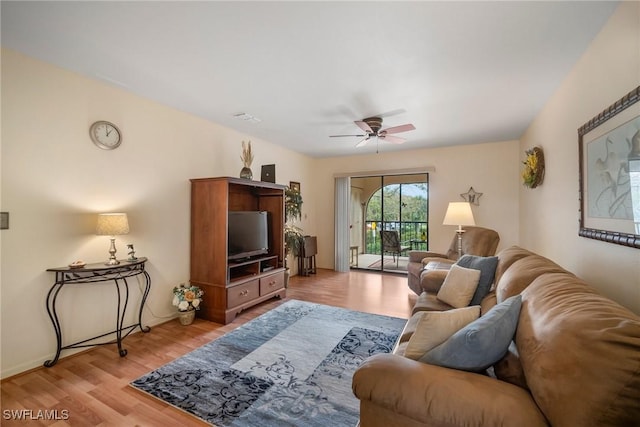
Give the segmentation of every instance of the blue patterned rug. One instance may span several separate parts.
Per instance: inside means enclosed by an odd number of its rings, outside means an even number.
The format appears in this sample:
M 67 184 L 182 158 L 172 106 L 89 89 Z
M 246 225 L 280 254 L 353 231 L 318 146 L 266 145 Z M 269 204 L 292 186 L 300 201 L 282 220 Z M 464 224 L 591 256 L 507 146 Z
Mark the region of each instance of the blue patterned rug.
M 271 311 L 241 326 L 229 333 L 133 381 L 130 385 L 217 426 L 356 426 L 359 416 L 359 403 L 350 390 L 352 375 L 361 362 L 375 353 L 389 353 L 407 320 L 364 313 L 323 305 L 291 300 Z

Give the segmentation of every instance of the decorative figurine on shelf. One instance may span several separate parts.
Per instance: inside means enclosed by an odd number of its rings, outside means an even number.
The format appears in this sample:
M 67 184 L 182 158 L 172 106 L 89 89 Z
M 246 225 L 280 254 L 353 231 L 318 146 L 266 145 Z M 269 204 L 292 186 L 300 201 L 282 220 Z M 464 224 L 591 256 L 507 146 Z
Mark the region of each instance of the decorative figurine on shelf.
M 243 163 L 243 167 L 240 173 L 240 178 L 252 180 L 252 172 L 250 168 L 254 157 L 252 152 L 251 145 L 251 141 L 249 141 L 246 144 L 245 141 L 242 141 L 242 152 L 241 159 Z
M 134 262 L 132 261 L 137 261 L 138 258 L 135 255 L 134 245 L 132 244 L 127 244 L 127 247 L 129 251 L 128 253 L 129 257 L 127 260 L 127 261 Z

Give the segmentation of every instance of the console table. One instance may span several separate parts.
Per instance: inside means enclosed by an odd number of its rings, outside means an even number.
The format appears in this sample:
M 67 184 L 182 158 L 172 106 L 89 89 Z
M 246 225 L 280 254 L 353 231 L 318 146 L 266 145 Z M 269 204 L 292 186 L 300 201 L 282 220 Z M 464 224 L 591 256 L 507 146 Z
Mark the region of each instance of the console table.
M 88 264 L 80 268 L 63 267 L 46 269 L 55 273 L 55 282 L 47 294 L 47 310 L 55 331 L 57 342 L 57 347 L 55 357 L 45 362 L 44 367 L 50 367 L 56 364 L 62 350 L 74 348 L 89 347 L 97 345 L 117 344 L 120 357 L 126 356 L 127 350 L 122 348 L 122 340 L 128 336 L 132 331 L 139 327 L 142 332 L 149 332 L 151 328 L 142 324 L 142 316 L 144 305 L 149 294 L 151 282 L 149 274 L 145 271 L 145 265 L 147 258 L 141 257 L 134 261 L 121 260 L 120 265 L 106 265 L 102 263 Z M 112 282 L 115 286 L 117 294 L 117 306 L 116 329 L 112 331 L 87 339 L 63 346 L 62 330 L 56 307 L 57 298 L 61 289 L 68 284 L 95 284 L 102 282 Z M 140 275 L 144 277 L 145 285 L 138 313 L 138 322 L 128 326 L 123 325 L 129 297 L 129 287 L 126 279 Z M 92 342 L 115 333 L 117 338 L 104 342 Z

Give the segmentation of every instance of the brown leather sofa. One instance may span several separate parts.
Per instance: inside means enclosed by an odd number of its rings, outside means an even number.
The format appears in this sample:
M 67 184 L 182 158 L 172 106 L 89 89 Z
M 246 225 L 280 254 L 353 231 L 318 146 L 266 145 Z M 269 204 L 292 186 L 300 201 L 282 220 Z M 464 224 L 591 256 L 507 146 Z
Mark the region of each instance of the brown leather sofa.
M 482 301 L 482 313 L 511 296 L 522 293 L 522 305 L 514 341 L 504 358 L 485 373 L 475 373 L 426 364 L 403 357 L 403 343 L 399 342 L 393 354 L 380 354 L 367 359 L 354 374 L 352 385 L 354 394 L 360 399 L 360 427 L 471 426 L 556 426 L 571 427 L 640 426 L 640 317 L 597 292 L 583 281 L 550 260 L 514 245 L 500 252 L 493 291 Z
M 424 269 L 430 261 L 440 263 L 440 267 L 449 266 L 455 263 L 458 258 L 458 239 L 456 234 L 453 239 L 449 248 L 446 253 L 441 253 L 426 251 L 409 251 L 409 260 L 407 268 L 408 272 L 408 286 L 418 295 L 422 294 L 421 277 Z M 465 232 L 462 235 L 462 253 L 467 254 L 481 256 L 491 256 L 495 255 L 500 238 L 498 233 L 494 230 L 481 227 L 473 227 L 464 227 Z

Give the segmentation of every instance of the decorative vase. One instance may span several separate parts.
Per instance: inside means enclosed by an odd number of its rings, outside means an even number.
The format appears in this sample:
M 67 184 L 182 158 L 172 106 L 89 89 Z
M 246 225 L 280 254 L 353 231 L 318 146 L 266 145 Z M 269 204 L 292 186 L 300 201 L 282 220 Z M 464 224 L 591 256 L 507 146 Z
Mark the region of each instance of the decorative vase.
M 179 320 L 182 325 L 189 325 L 193 323 L 195 316 L 195 310 L 189 310 L 187 311 L 180 311 L 179 314 Z
M 240 174 L 240 178 L 252 180 L 252 173 L 251 169 L 247 167 L 243 167 L 241 170 Z

